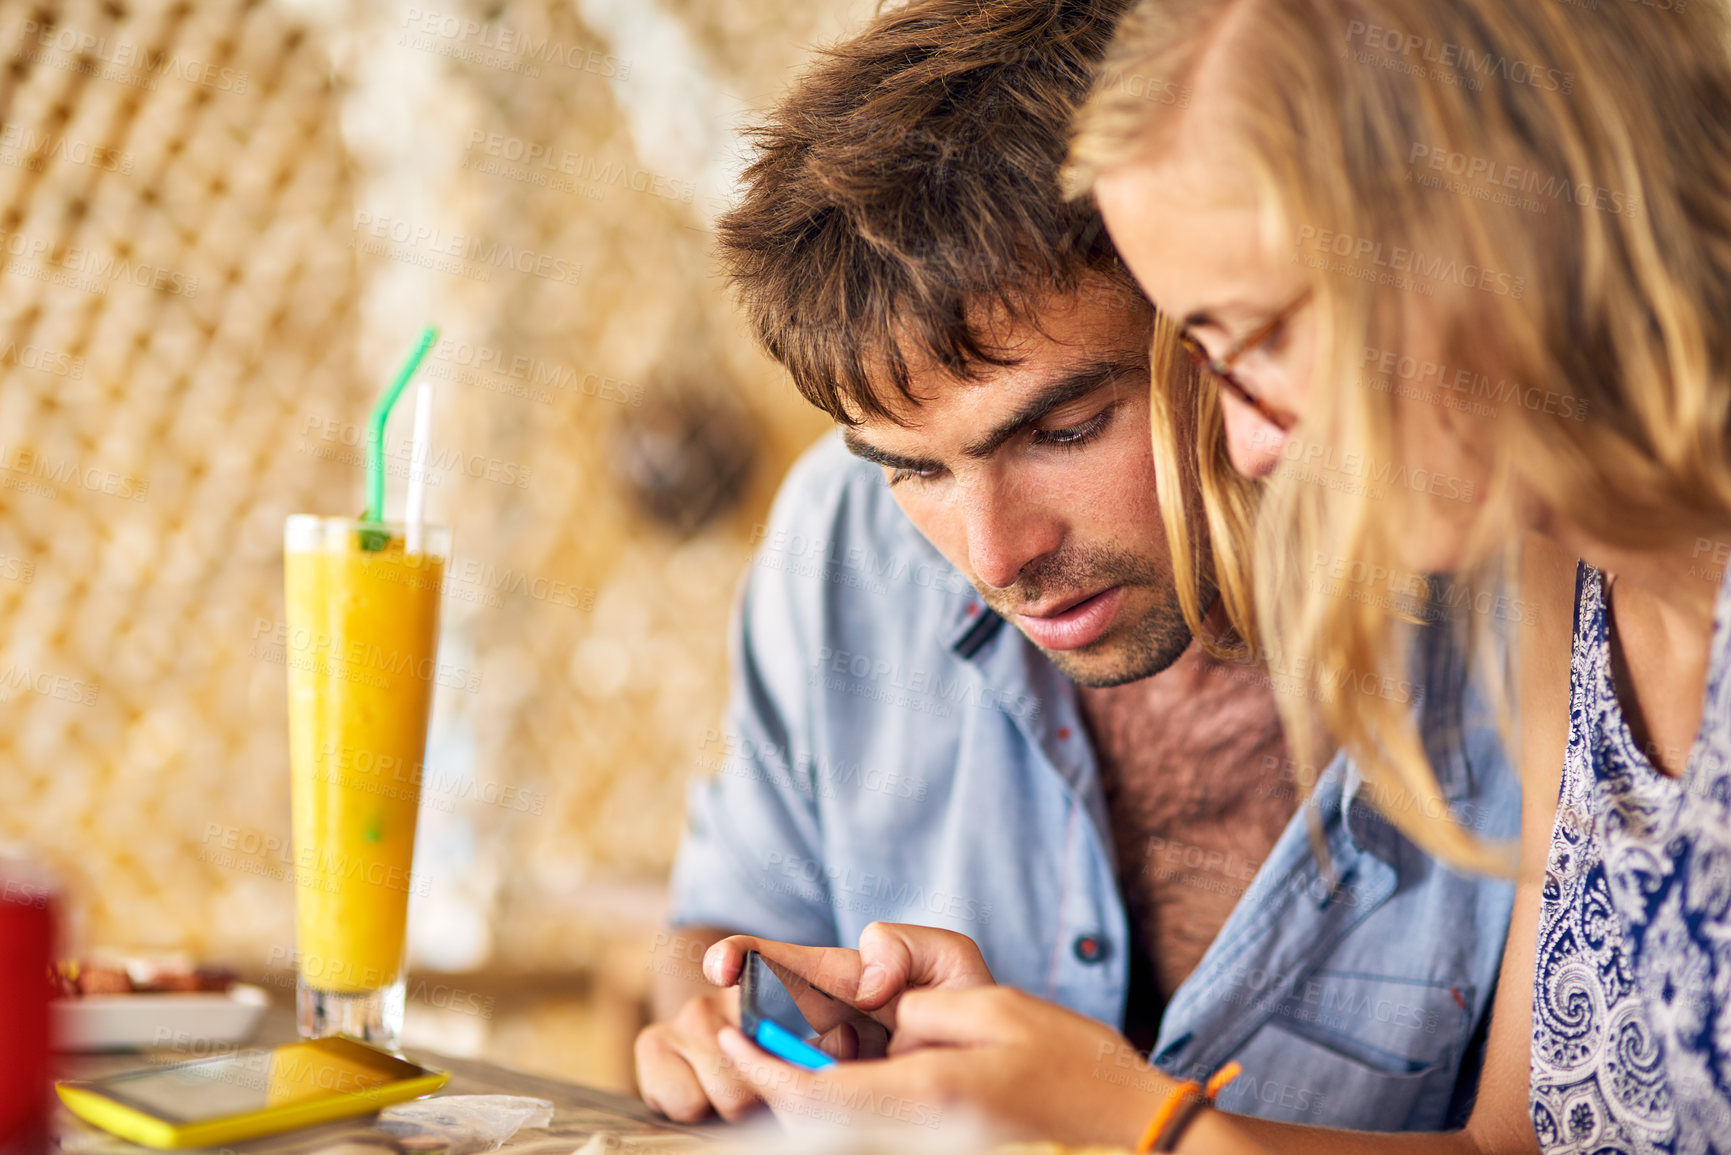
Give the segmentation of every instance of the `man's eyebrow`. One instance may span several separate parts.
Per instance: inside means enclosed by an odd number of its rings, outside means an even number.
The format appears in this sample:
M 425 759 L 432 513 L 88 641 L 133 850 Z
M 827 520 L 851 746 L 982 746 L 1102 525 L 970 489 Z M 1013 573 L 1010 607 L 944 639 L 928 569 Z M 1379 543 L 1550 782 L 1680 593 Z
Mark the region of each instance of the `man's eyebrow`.
M 916 473 L 931 472 L 941 468 L 941 463 L 935 461 L 909 458 L 887 452 L 869 444 L 851 428 L 844 431 L 843 436 L 844 445 L 852 454 L 865 460 L 893 469 L 904 470 Z
M 966 455 L 978 459 L 988 458 L 1009 440 L 1059 407 L 1093 393 L 1128 372 L 1149 368 L 1146 353 L 1137 356 L 1090 362 L 1065 372 L 1033 397 L 1017 412 L 963 450 Z

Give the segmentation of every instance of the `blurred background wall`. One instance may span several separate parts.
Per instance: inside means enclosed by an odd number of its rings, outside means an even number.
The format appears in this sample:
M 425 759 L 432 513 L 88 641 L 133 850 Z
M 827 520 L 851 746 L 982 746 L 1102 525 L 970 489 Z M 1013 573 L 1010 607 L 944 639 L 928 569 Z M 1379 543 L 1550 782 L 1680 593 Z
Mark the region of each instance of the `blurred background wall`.
M 429 0 L 420 6 L 340 0 L 74 0 L 36 5 L 7 0 L 0 17 L 0 584 L 0 841 L 53 866 L 73 915 L 69 949 L 180 953 L 272 977 L 286 1002 L 293 944 L 282 624 L 281 524 L 289 512 L 352 514 L 361 508 L 365 412 L 425 322 L 443 326 L 423 378 L 434 386 L 434 431 L 427 461 L 409 462 L 407 403 L 389 431 L 391 509 L 399 507 L 411 467 L 425 471 L 431 515 L 456 531 L 412 906 L 411 1040 L 624 1087 L 687 781 L 720 753 L 713 737 L 725 691 L 725 624 L 737 580 L 782 471 L 826 426 L 745 336 L 713 266 L 711 227 L 741 163 L 740 127 L 780 92 L 808 52 L 869 16 L 867 0 Z

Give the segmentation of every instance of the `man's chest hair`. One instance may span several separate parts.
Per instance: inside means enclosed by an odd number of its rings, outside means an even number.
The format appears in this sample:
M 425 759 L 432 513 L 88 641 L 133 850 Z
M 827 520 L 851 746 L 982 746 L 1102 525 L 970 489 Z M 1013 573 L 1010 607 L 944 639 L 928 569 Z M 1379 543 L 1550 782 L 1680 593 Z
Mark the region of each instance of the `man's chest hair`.
M 1292 811 L 1292 790 L 1283 777 L 1284 748 L 1273 696 L 1265 683 L 1241 681 L 1218 671 L 1219 663 L 1194 661 L 1190 654 L 1172 669 L 1155 677 L 1117 687 L 1081 690 L 1081 708 L 1092 740 L 1114 828 L 1144 837 L 1172 837 L 1241 815 L 1279 814 L 1278 831 Z
M 1131 928 L 1152 966 L 1152 983 L 1160 1001 L 1167 999 L 1194 969 L 1290 819 L 1297 799 L 1284 775 L 1285 748 L 1271 690 L 1264 680 L 1242 680 L 1219 673 L 1217 664 L 1188 654 L 1170 670 L 1153 678 L 1115 688 L 1082 690 L 1081 704 L 1094 746 Z

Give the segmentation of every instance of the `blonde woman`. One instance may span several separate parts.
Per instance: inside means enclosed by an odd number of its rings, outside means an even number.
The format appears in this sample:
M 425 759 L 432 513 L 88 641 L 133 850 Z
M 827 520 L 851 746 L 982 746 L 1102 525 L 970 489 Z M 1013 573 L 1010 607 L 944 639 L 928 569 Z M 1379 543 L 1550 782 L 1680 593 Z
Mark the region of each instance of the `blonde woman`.
M 1171 1080 L 1115 1078 L 1121 1043 L 1049 1005 L 994 988 L 913 992 L 899 1003 L 897 1057 L 815 1081 L 770 1068 L 784 1098 L 834 1088 L 967 1105 L 1021 1129 L 1170 1150 L 1497 1152 L 1731 1152 L 1731 582 L 1731 342 L 1731 23 L 1717 0 L 1542 2 L 1538 0 L 1146 0 L 1127 20 L 1080 125 L 1074 152 L 1076 186 L 1096 196 L 1120 251 L 1200 364 L 1193 390 L 1157 396 L 1156 440 L 1167 462 L 1196 415 L 1213 524 L 1257 520 L 1253 595 L 1245 558 L 1215 559 L 1228 609 L 1278 666 L 1305 670 L 1314 692 L 1283 703 L 1291 733 L 1327 729 L 1360 760 L 1384 799 L 1436 800 L 1434 781 L 1403 710 L 1360 690 L 1362 672 L 1401 668 L 1404 606 L 1388 591 L 1417 573 L 1482 570 L 1519 557 L 1518 592 L 1468 586 L 1468 617 L 1512 640 L 1526 799 L 1517 867 L 1520 887 L 1477 1107 L 1464 1133 L 1419 1138 L 1318 1132 L 1171 1107 Z M 1389 808 L 1413 838 L 1467 867 L 1508 867 L 1508 848 L 1482 845 L 1426 804 Z M 1192 549 L 1204 536 L 1172 509 L 1167 528 Z M 1267 479 L 1254 497 L 1230 471 Z M 932 956 L 966 948 L 932 940 Z

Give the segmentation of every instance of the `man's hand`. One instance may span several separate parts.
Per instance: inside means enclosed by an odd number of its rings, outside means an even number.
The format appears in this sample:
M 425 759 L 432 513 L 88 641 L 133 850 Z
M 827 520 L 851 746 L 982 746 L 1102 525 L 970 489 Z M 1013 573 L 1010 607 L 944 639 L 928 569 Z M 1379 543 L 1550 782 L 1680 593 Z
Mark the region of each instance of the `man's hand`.
M 939 1126 L 946 1120 L 976 1120 L 992 1132 L 1013 1138 L 1039 1138 L 1074 1145 L 1093 1143 L 1132 1147 L 1175 1081 L 1150 1067 L 1123 1036 L 1098 1022 L 1011 988 L 996 987 L 911 991 L 901 998 L 890 1058 L 842 1065 L 808 1073 L 767 1055 L 735 1028 L 723 1028 L 720 1049 L 782 1121 L 793 1127 L 806 1119 L 834 1121 L 839 1105 L 862 1105 L 847 1124 Z M 1264 1149 L 1245 1138 L 1220 1150 L 1255 1153 Z
M 733 1122 L 756 1110 L 762 1097 L 717 1047 L 717 1033 L 740 1022 L 737 985 L 746 951 L 755 949 L 772 965 L 861 1010 L 893 1032 L 899 1000 L 906 991 L 922 989 L 958 989 L 991 984 L 993 980 L 974 941 L 954 932 L 912 925 L 872 923 L 862 931 L 859 949 L 806 947 L 747 936 L 731 936 L 713 944 L 703 959 L 703 975 L 718 987 L 734 988 L 692 998 L 669 1020 L 651 1025 L 639 1034 L 635 1046 L 638 1086 L 646 1103 L 677 1121 L 695 1122 L 714 1112 Z M 793 985 L 802 1012 L 823 1038 L 819 1046 L 839 1057 L 852 1057 L 848 1009 Z
M 897 1001 L 907 991 L 923 989 L 960 989 L 993 984 L 993 979 L 974 941 L 958 933 L 919 925 L 873 922 L 862 929 L 858 949 L 806 947 L 740 935 L 723 939 L 710 947 L 702 963 L 705 976 L 718 986 L 730 987 L 738 982 L 746 951 L 755 949 L 774 968 L 796 975 L 818 989 L 869 1014 L 889 1029 L 895 1030 Z M 834 1025 L 835 1006 L 822 998 L 803 998 L 795 992 L 801 1010 L 820 1035 Z
M 691 998 L 671 1020 L 652 1024 L 639 1034 L 634 1047 L 639 1089 L 646 1103 L 678 1122 L 697 1122 L 713 1112 L 730 1121 L 741 1119 L 759 1107 L 760 1096 L 724 1056 L 717 1045 L 717 1034 L 722 1028 L 739 1024 L 737 989 Z

